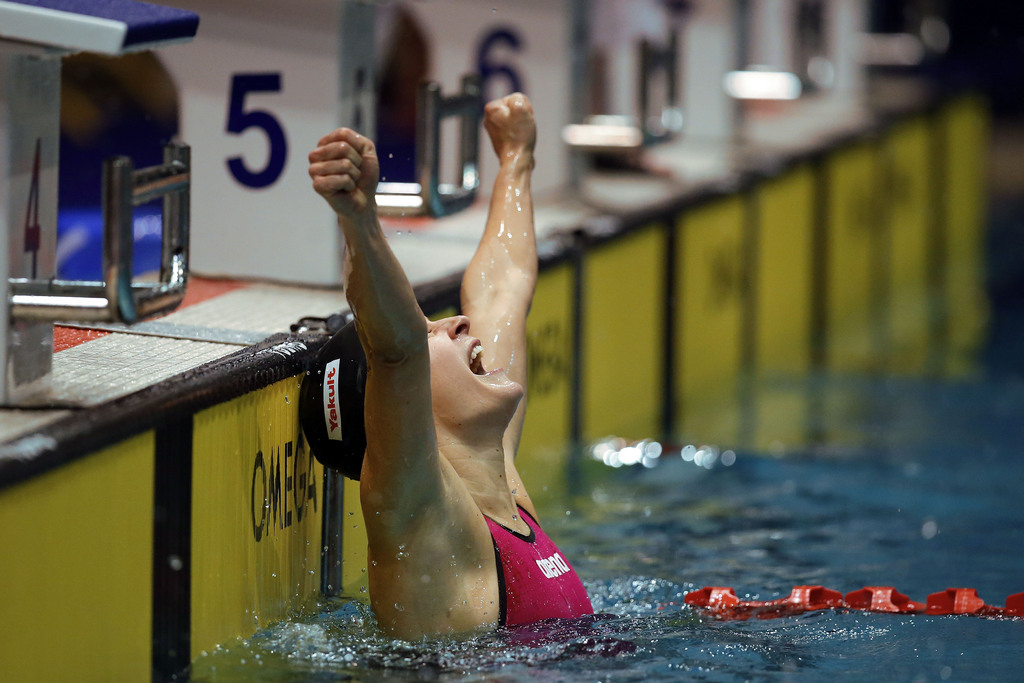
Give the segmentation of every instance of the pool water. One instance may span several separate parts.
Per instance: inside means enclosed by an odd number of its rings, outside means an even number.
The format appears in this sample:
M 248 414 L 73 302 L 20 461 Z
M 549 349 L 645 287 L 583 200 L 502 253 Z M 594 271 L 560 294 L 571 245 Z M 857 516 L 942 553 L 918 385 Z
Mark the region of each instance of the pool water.
M 294 618 L 196 660 L 193 680 L 376 681 L 561 681 L 585 683 L 660 680 L 815 680 L 833 676 L 900 681 L 1015 680 L 1024 666 L 1024 620 L 825 611 L 768 620 L 720 621 L 682 604 L 687 592 L 706 585 L 733 586 L 740 597 L 768 599 L 786 596 L 794 585 L 819 584 L 845 593 L 869 585 L 891 585 L 917 602 L 948 587 L 974 587 L 988 604 L 1002 606 L 1008 595 L 1024 591 L 1024 507 L 1019 501 L 1024 479 L 1024 383 L 1017 380 L 946 381 L 822 377 L 807 379 L 804 389 L 822 405 L 844 407 L 817 415 L 811 438 L 762 452 L 738 450 L 732 466 L 667 451 L 653 463 L 613 469 L 593 460 L 585 462 L 577 491 L 540 512 L 547 531 L 571 558 L 591 594 L 598 617 L 494 633 L 462 642 L 400 643 L 381 636 L 366 605 L 341 600 L 314 605 Z

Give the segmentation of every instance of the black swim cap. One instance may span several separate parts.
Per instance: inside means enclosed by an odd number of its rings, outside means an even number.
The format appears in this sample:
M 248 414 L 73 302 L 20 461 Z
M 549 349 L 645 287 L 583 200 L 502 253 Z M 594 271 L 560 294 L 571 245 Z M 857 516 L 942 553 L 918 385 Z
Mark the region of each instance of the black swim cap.
M 354 318 L 343 326 L 318 352 L 315 366 L 306 374 L 300 390 L 299 413 L 301 425 L 311 452 L 322 465 L 338 470 L 345 476 L 355 480 L 359 479 L 366 446 L 364 419 L 364 404 L 367 367 L 366 358 L 357 335 Z

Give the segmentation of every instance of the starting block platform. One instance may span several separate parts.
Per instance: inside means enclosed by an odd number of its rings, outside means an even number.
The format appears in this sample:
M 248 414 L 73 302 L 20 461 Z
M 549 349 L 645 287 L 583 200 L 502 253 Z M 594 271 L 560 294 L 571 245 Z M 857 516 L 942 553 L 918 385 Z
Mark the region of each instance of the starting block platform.
M 130 0 L 19 0 L 3 0 L 0 4 L 0 38 L 43 47 L 49 50 L 87 51 L 110 55 L 188 41 L 195 36 L 199 22 L 198 15 L 180 9 Z

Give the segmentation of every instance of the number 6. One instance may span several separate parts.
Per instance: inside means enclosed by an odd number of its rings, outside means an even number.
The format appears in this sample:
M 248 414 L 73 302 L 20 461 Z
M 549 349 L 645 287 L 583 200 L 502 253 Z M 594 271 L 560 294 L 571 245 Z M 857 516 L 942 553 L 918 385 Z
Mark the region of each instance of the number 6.
M 480 75 L 484 91 L 488 92 L 488 85 L 495 78 L 504 78 L 507 82 L 509 88 L 508 92 L 525 92 L 522 79 L 513 65 L 494 62 L 493 51 L 497 48 L 504 46 L 515 52 L 521 52 L 523 48 L 523 42 L 519 36 L 513 29 L 505 28 L 499 28 L 486 35 L 480 43 L 477 53 L 478 71 Z
M 253 127 L 262 129 L 268 138 L 269 150 L 268 159 L 263 169 L 255 172 L 248 169 L 241 156 L 235 156 L 227 159 L 227 165 L 234 178 L 242 185 L 253 188 L 264 188 L 274 183 L 283 172 L 287 156 L 287 141 L 283 127 L 271 113 L 258 109 L 245 111 L 245 98 L 249 92 L 281 92 L 281 73 L 260 73 L 258 74 L 237 74 L 232 77 L 229 107 L 226 128 L 227 133 L 238 135 Z

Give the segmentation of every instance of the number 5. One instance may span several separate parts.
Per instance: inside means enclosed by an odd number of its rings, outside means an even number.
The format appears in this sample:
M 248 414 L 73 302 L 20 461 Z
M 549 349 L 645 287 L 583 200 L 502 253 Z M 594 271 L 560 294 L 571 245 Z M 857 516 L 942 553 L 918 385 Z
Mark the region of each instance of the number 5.
M 277 119 L 270 113 L 261 109 L 245 110 L 245 98 L 249 92 L 281 92 L 281 77 L 280 73 L 261 73 L 257 74 L 237 74 L 232 77 L 229 107 L 226 128 L 227 133 L 238 135 L 253 127 L 262 129 L 267 136 L 269 149 L 266 165 L 260 170 L 251 172 L 240 155 L 226 159 L 227 165 L 234 178 L 242 185 L 253 188 L 264 188 L 274 183 L 283 172 L 287 156 L 287 140 L 283 128 Z

